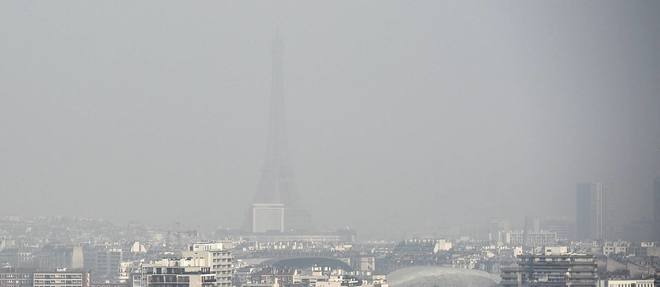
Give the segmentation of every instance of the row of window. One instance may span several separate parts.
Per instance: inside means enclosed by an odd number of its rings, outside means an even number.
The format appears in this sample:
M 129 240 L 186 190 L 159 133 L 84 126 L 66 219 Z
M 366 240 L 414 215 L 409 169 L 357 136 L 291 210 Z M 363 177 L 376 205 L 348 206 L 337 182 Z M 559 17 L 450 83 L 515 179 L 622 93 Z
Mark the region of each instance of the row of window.
M 79 284 L 83 281 L 81 280 L 34 280 L 35 284 L 63 284 L 61 283 L 70 284 Z

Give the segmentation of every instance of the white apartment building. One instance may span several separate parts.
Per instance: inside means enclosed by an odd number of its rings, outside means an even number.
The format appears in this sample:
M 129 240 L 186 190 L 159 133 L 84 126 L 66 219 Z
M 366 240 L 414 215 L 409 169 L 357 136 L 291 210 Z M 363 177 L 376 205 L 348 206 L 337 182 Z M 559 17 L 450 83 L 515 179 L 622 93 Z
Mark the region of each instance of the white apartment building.
M 191 245 L 188 251 L 181 252 L 183 259 L 190 260 L 196 265 L 210 267 L 212 273 L 215 273 L 216 277 L 216 285 L 223 287 L 230 287 L 232 283 L 233 263 L 233 257 L 230 249 L 234 246 L 229 242 L 211 242 L 209 243 L 195 243 Z

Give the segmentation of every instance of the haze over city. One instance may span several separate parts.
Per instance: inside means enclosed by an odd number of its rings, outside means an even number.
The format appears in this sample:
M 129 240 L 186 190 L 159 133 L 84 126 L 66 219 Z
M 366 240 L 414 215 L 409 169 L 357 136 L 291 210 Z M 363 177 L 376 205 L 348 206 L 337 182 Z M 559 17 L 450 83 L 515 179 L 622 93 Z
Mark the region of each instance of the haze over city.
M 282 81 L 284 89 L 284 123 L 295 189 L 315 225 L 329 229 L 350 226 L 367 238 L 400 238 L 468 224 L 481 224 L 500 217 L 522 226 L 525 216 L 575 216 L 576 183 L 601 182 L 607 193 L 607 222 L 615 229 L 632 221 L 653 218 L 653 183 L 660 171 L 660 1 L 506 1 L 502 2 L 434 1 L 208 1 L 204 2 L 132 1 L 1 1 L 0 12 L 0 215 L 93 217 L 119 222 L 136 221 L 160 225 L 180 223 L 200 229 L 240 228 L 256 192 L 265 158 L 269 131 L 273 37 L 282 40 Z

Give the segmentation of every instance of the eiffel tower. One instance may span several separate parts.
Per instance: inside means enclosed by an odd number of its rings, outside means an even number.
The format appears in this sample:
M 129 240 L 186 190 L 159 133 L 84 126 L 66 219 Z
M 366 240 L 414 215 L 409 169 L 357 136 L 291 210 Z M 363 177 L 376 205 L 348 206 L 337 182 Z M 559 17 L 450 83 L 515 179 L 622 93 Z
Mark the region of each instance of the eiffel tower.
M 309 213 L 301 207 L 293 179 L 293 169 L 289 157 L 287 146 L 287 140 L 285 124 L 285 108 L 282 60 L 283 44 L 277 31 L 272 44 L 271 97 L 270 95 L 269 128 L 265 160 L 261 172 L 261 176 L 250 212 L 252 232 L 277 231 L 281 232 L 288 231 L 301 231 L 309 228 L 310 220 Z

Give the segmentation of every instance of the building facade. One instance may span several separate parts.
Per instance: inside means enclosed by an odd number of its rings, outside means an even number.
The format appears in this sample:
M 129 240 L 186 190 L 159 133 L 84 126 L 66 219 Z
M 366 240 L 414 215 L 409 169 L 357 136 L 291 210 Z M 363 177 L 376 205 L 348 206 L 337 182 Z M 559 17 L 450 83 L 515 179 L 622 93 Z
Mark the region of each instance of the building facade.
M 506 234 L 506 243 L 511 246 L 524 246 L 535 247 L 551 245 L 555 245 L 557 242 L 557 234 L 553 232 L 545 231 L 542 230 L 538 231 L 530 231 L 526 232 L 522 231 L 511 231 Z
M 32 287 L 33 281 L 33 272 L 27 270 L 11 268 L 7 267 L 9 268 L 4 268 L 0 269 L 0 287 Z
M 191 266 L 194 261 L 185 259 L 175 260 L 164 259 L 151 264 L 143 265 L 139 275 L 133 277 L 134 282 L 132 286 L 153 287 L 213 287 L 216 283 L 215 274 L 211 272 L 211 268 L 203 266 Z
M 524 255 L 518 256 L 517 266 L 507 267 L 501 269 L 501 286 L 510 287 L 546 287 L 573 286 L 594 287 L 598 286 L 598 280 L 596 260 L 592 255 L 578 254 L 542 254 L 538 255 Z
M 189 251 L 182 252 L 182 257 L 185 259 L 195 260 L 196 261 L 195 265 L 210 267 L 210 271 L 215 274 L 216 286 L 227 287 L 231 287 L 233 271 L 233 257 L 230 250 L 231 246 L 227 243 L 217 242 L 211 243 L 195 243 L 190 246 Z
M 103 246 L 89 246 L 84 249 L 83 258 L 84 256 L 84 266 L 86 270 L 91 270 L 92 278 L 94 282 L 110 282 L 114 283 L 119 281 L 119 277 L 121 268 L 121 264 L 123 257 L 122 249 Z
M 88 272 L 80 271 L 68 271 L 65 269 L 61 269 L 54 271 L 36 271 L 32 269 L 24 269 L 4 268 L 0 270 L 0 287 L 91 287 L 90 275 Z
M 656 280 L 652 279 L 641 279 L 639 280 L 607 280 L 605 285 L 604 283 L 603 286 L 612 287 L 652 287 L 656 286 L 654 281 Z
M 91 287 L 91 282 L 90 275 L 88 272 L 78 271 L 72 271 L 61 270 L 53 272 L 37 272 L 33 273 L 33 287 Z

